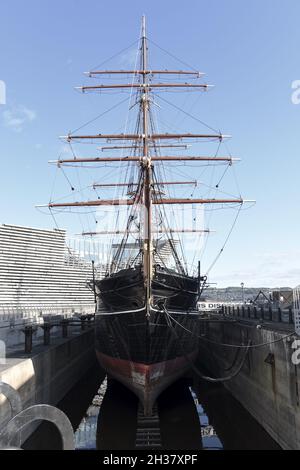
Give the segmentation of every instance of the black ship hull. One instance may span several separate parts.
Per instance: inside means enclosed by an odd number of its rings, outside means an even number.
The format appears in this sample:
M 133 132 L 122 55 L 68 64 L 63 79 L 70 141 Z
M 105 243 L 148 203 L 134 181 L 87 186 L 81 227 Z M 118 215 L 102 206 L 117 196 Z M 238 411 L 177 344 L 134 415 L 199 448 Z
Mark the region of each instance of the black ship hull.
M 128 312 L 100 313 L 96 315 L 96 352 L 100 364 L 109 374 L 133 391 L 139 398 L 144 407 L 145 414 L 151 414 L 152 407 L 158 395 L 172 383 L 188 371 L 198 352 L 198 327 L 199 323 L 197 313 L 186 313 L 170 312 L 167 316 L 166 312 L 151 309 L 149 321 L 146 316 L 146 308 Z
M 116 275 L 96 282 L 97 292 L 102 302 L 102 309 L 96 314 L 96 353 L 101 366 L 112 376 L 134 392 L 143 404 L 145 413 L 150 414 L 154 403 L 157 397 L 163 390 L 189 370 L 197 354 L 198 348 L 198 316 L 194 307 L 197 300 L 197 279 L 180 276 L 171 276 L 162 271 L 157 272 L 152 281 L 153 301 L 147 316 L 145 304 L 145 291 L 143 277 L 140 269 L 122 270 Z M 177 309 L 172 309 L 175 304 Z
M 142 308 L 145 304 L 145 294 L 144 279 L 141 267 L 126 269 L 120 271 L 99 281 L 96 281 L 96 287 L 97 293 L 103 304 L 109 311 L 116 311 Z M 155 270 L 151 285 L 152 297 L 152 305 L 155 307 L 163 304 L 166 308 L 178 309 L 186 311 L 191 309 L 195 309 L 198 297 L 198 293 L 199 279 L 180 274 L 174 271 L 162 269 L 161 267 Z

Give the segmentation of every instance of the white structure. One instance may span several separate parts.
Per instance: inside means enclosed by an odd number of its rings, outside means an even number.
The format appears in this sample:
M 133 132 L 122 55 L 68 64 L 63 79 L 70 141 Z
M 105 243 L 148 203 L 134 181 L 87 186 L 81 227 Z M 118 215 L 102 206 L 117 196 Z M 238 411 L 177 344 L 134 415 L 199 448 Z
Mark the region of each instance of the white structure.
M 19 312 L 23 316 L 26 311 L 35 311 L 61 313 L 62 309 L 77 311 L 82 311 L 93 307 L 94 298 L 93 293 L 87 286 L 87 281 L 92 280 L 92 265 L 86 259 L 67 248 L 65 241 L 65 232 L 60 230 L 46 230 L 8 225 L 0 225 L 0 319 L 5 320 L 5 315 Z
M 201 311 L 212 311 L 221 309 L 222 306 L 231 307 L 236 307 L 246 305 L 241 302 L 237 302 L 219 301 L 202 301 L 200 300 L 197 305 L 198 310 Z
M 300 285 L 293 289 L 293 307 L 294 317 L 295 329 L 296 333 L 300 336 Z

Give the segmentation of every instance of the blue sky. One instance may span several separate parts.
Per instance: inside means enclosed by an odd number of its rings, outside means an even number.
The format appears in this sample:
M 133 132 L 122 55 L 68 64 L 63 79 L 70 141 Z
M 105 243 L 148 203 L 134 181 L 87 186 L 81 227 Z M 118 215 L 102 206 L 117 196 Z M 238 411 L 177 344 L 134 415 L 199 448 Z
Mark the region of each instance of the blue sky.
M 141 14 L 146 13 L 150 39 L 206 74 L 205 80 L 217 86 L 193 109 L 193 114 L 214 127 L 232 135 L 229 151 L 243 159 L 236 170 L 243 197 L 257 200 L 256 207 L 243 212 L 224 252 L 211 274 L 211 280 L 221 286 L 243 283 L 247 286 L 263 285 L 272 286 L 300 284 L 299 247 L 299 143 L 300 105 L 292 104 L 292 82 L 300 78 L 299 48 L 300 38 L 300 4 L 298 0 L 254 0 L 250 2 L 235 0 L 190 1 L 182 3 L 154 0 L 145 6 L 139 1 L 116 2 L 56 0 L 1 1 L 0 56 L 0 80 L 5 82 L 7 91 L 6 104 L 0 105 L 1 223 L 53 228 L 53 219 L 35 210 L 35 204 L 49 202 L 56 168 L 47 165 L 48 160 L 56 158 L 64 149 L 58 137 L 79 126 L 109 106 L 109 99 L 119 100 L 123 97 L 104 97 L 100 105 L 100 96 L 76 94 L 73 87 L 85 81 L 82 73 L 112 56 L 138 38 Z M 131 49 L 107 64 L 115 68 L 124 67 L 132 57 Z M 206 270 L 222 242 L 218 237 L 204 261 Z M 172 59 L 154 52 L 153 58 L 168 66 L 174 66 Z M 120 116 L 116 113 L 104 121 L 104 127 L 118 129 L 115 120 Z M 56 192 L 66 195 L 66 180 L 57 182 Z M 72 230 L 71 218 L 60 218 L 60 226 Z

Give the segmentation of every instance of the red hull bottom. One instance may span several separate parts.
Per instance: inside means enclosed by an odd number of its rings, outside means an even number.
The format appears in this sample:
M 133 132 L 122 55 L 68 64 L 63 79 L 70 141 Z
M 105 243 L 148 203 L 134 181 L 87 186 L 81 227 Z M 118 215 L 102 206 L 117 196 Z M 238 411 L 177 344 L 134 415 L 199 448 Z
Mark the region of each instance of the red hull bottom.
M 197 355 L 197 350 L 187 356 L 183 356 L 170 360 L 153 364 L 147 364 L 137 363 L 126 360 L 110 357 L 96 350 L 98 360 L 100 364 L 110 375 L 136 394 L 143 405 L 145 415 L 151 415 L 153 406 L 155 401 L 162 391 L 186 373 L 190 368 Z

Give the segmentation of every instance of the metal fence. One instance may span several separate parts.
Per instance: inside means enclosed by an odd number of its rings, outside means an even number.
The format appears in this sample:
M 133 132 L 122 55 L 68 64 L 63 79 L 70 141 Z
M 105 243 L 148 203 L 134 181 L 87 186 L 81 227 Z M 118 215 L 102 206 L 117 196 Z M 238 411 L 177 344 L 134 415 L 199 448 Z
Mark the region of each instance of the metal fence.
M 271 306 L 266 307 L 264 306 L 259 307 L 250 305 L 234 306 L 228 306 L 222 305 L 220 310 L 224 315 L 238 318 L 249 319 L 253 319 L 261 321 L 266 321 L 280 323 L 290 324 L 294 324 L 294 318 L 293 311 L 292 307 L 287 309 L 275 308 Z
M 47 316 L 56 315 L 72 316 L 76 314 L 89 313 L 94 313 L 95 309 L 95 303 L 87 304 L 80 303 L 82 304 L 60 305 L 62 304 L 52 305 L 43 304 L 35 305 L 18 306 L 14 305 L 0 305 L 0 321 L 8 321 L 15 320 L 30 319 L 34 320 L 38 322 L 39 317 Z

